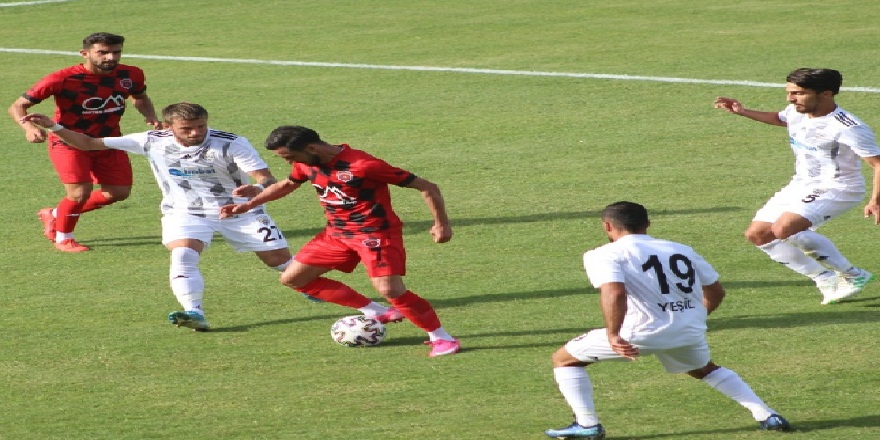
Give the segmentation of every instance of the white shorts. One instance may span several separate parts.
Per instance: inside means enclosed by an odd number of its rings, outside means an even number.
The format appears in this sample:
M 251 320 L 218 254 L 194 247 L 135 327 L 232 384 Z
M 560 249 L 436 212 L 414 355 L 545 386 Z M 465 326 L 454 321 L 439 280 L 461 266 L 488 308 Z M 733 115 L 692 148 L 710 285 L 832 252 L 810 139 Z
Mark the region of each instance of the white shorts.
M 710 360 L 710 352 L 707 340 L 703 336 L 701 340 L 689 345 L 673 347 L 660 347 L 648 345 L 632 344 L 640 350 L 640 356 L 654 355 L 669 373 L 683 373 L 706 366 Z M 622 361 L 627 359 L 613 351 L 609 342 L 604 328 L 592 330 L 569 341 L 565 346 L 566 351 L 582 362 L 594 363 L 604 361 Z
M 753 221 L 773 223 L 785 212 L 795 213 L 809 220 L 812 224 L 811 228 L 815 228 L 855 207 L 863 200 L 865 193 L 861 191 L 856 191 L 837 189 L 812 188 L 799 185 L 790 184 L 780 190 L 766 202 L 764 206 L 756 212 Z
M 162 243 L 166 245 L 174 240 L 185 239 L 197 239 L 209 246 L 215 233 L 220 233 L 231 246 L 238 252 L 254 252 L 275 250 L 289 246 L 281 231 L 267 214 L 258 214 L 246 213 L 233 218 L 221 219 L 200 217 L 184 214 L 167 214 L 162 217 Z

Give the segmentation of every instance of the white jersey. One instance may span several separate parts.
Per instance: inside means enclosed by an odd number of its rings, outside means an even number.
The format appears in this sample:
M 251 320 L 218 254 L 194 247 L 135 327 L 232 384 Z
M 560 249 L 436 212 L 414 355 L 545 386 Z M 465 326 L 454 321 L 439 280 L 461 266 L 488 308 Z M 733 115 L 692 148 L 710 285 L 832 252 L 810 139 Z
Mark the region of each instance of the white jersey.
M 597 288 L 606 283 L 619 282 L 624 283 L 627 295 L 627 309 L 620 335 L 634 344 L 647 343 L 655 347 L 662 346 L 676 347 L 702 341 L 705 335 L 707 312 L 702 302 L 703 296 L 702 286 L 713 284 L 719 278 L 718 274 L 708 262 L 691 248 L 685 245 L 640 234 L 631 234 L 622 237 L 615 241 L 585 253 L 583 259 L 585 270 L 592 285 Z
M 876 145 L 874 131 L 854 115 L 839 107 L 826 116 L 811 118 L 804 114 L 796 111 L 794 105 L 789 105 L 779 113 L 779 118 L 787 123 L 791 147 L 796 159 L 795 174 L 792 179 L 792 183 L 809 187 L 850 189 L 849 190 L 865 192 L 865 182 L 861 172 L 861 157 L 880 156 L 880 148 Z
M 107 137 L 102 140 L 107 147 L 147 156 L 156 180 L 162 192 L 161 213 L 166 214 L 187 214 L 202 217 L 219 218 L 219 209 L 222 205 L 244 203 L 248 198 L 233 197 L 231 193 L 237 187 L 250 182 L 247 173 L 268 167 L 247 139 L 231 133 L 209 129 L 204 142 L 199 146 L 184 147 L 177 142 L 170 130 L 156 130 L 117 137 Z M 250 212 L 263 213 L 263 207 L 259 205 Z

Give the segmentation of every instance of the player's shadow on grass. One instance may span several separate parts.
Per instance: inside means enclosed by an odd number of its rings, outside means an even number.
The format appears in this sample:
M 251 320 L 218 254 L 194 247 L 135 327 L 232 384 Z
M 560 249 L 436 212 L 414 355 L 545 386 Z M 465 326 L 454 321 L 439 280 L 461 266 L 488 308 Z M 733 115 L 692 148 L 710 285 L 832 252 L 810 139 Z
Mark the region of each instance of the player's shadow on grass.
M 537 330 L 533 329 L 518 331 L 502 331 L 475 333 L 468 333 L 456 334 L 455 336 L 467 342 L 463 347 L 461 351 L 498 350 L 506 350 L 522 348 L 553 347 L 559 347 L 560 342 L 581 334 L 589 330 L 582 327 L 575 328 L 561 328 Z M 534 339 L 533 337 L 540 335 L 552 335 L 542 342 L 497 345 L 480 345 L 481 338 L 493 341 L 502 340 L 515 342 L 519 337 Z M 419 344 L 427 339 L 423 336 L 410 336 L 408 337 L 389 337 L 382 345 L 404 345 Z
M 600 218 L 601 210 L 592 210 L 590 211 L 558 212 L 551 212 L 535 214 L 527 214 L 516 216 L 461 218 L 452 216 L 451 221 L 453 228 L 460 227 L 515 223 L 536 223 L 565 220 L 595 220 Z M 652 218 L 667 216 L 704 214 L 710 215 L 738 211 L 742 211 L 746 208 L 728 206 L 726 207 L 714 207 L 691 209 L 669 210 L 660 209 L 651 211 Z M 408 221 L 404 218 L 404 234 L 410 234 L 429 231 L 434 222 L 429 220 L 421 221 Z
M 101 238 L 85 239 L 80 241 L 86 244 L 101 246 L 112 246 L 116 247 L 135 246 L 161 246 L 161 236 L 129 236 L 109 237 L 105 236 Z
M 815 421 L 788 420 L 792 423 L 792 429 L 789 433 L 799 433 L 847 427 L 867 428 L 880 427 L 880 417 L 876 415 L 840 419 L 835 419 Z M 616 436 L 612 437 L 619 440 L 639 440 L 656 439 L 674 437 L 680 437 L 690 435 L 713 435 L 741 433 L 756 430 L 754 427 L 745 427 L 741 428 L 730 428 L 710 430 L 690 431 L 632 436 Z
M 253 328 L 256 328 L 266 326 L 292 324 L 303 322 L 319 320 L 331 321 L 339 318 L 339 315 L 318 315 L 296 318 L 279 319 L 240 325 L 236 326 L 218 327 L 212 327 L 209 333 L 236 332 L 246 332 Z
M 762 328 L 774 329 L 779 328 L 789 328 L 805 326 L 812 326 L 826 324 L 836 324 L 880 322 L 880 315 L 875 311 L 847 309 L 842 309 L 801 313 L 789 313 L 737 316 L 721 318 L 710 317 L 708 321 L 709 331 L 717 331 L 735 329 Z
M 517 292 L 510 292 L 487 294 L 473 295 L 465 297 L 451 298 L 430 298 L 430 303 L 436 307 L 454 307 L 465 306 L 471 304 L 485 302 L 500 302 L 554 298 L 578 295 L 589 295 L 595 297 L 597 290 L 590 288 L 585 287 L 581 288 L 544 290 Z

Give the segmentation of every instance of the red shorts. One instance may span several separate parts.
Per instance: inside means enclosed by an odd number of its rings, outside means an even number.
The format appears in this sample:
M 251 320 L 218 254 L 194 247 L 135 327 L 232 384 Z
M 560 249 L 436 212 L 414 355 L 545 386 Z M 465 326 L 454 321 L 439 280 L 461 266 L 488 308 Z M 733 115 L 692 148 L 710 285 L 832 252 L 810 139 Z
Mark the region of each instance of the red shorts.
M 369 277 L 379 277 L 393 275 L 405 276 L 406 266 L 406 256 L 401 232 L 386 233 L 376 233 L 353 238 L 332 237 L 325 229 L 302 247 L 294 256 L 297 261 L 304 264 L 333 269 L 348 273 L 352 272 L 361 261 L 364 265 Z
M 49 156 L 62 183 L 67 184 L 92 182 L 97 184 L 127 186 L 132 186 L 133 180 L 132 168 L 127 153 L 121 150 L 110 149 L 106 150 L 84 151 L 58 144 L 49 147 Z

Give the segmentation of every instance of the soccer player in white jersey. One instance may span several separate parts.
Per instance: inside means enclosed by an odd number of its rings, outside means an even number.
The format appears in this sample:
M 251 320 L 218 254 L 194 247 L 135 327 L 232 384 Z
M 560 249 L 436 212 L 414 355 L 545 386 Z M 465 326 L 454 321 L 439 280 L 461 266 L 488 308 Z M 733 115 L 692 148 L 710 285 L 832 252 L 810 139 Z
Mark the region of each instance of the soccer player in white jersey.
M 782 431 L 790 429 L 789 423 L 761 400 L 748 385 L 733 371 L 713 363 L 705 333 L 707 316 L 719 306 L 725 295 L 717 271 L 689 246 L 648 236 L 647 229 L 650 224 L 647 211 L 641 204 L 622 201 L 607 206 L 602 212 L 601 221 L 610 243 L 587 252 L 583 256 L 584 267 L 591 284 L 599 290 L 600 304 L 606 327 L 590 331 L 571 340 L 552 355 L 554 377 L 563 396 L 574 412 L 575 422 L 564 428 L 546 430 L 548 437 L 570 439 L 603 439 L 606 433 L 594 408 L 592 383 L 584 367 L 598 362 L 634 359 L 646 355 L 654 355 L 669 373 L 684 373 L 704 382 L 749 410 L 761 429 Z
M 208 127 L 208 113 L 201 105 L 183 102 L 167 106 L 162 112 L 167 129 L 155 130 L 118 137 L 95 138 L 66 129 L 45 115 L 34 113 L 21 118 L 22 122 L 30 121 L 53 132 L 65 142 L 81 150 L 104 150 L 110 148 L 147 156 L 157 183 L 162 192 L 162 243 L 171 251 L 170 282 L 172 291 L 184 310 L 171 312 L 167 317 L 172 324 L 202 331 L 210 329 L 202 308 L 204 280 L 199 268 L 200 254 L 209 245 L 215 233 L 220 233 L 233 248 L 240 252 L 253 252 L 264 264 L 281 272 L 291 264 L 292 257 L 286 240 L 262 204 L 232 218 L 220 219 L 220 206 L 236 203 L 243 203 L 277 181 L 247 138 Z M 385 322 L 402 319 L 398 310 L 371 303 L 364 313 Z M 258 183 L 248 186 L 249 178 Z
M 836 104 L 835 99 L 842 83 L 842 76 L 837 70 L 801 68 L 793 71 L 786 78 L 787 107 L 778 113 L 747 109 L 736 99 L 718 97 L 714 102 L 714 107 L 764 123 L 788 128 L 790 146 L 796 158 L 794 175 L 789 184 L 775 194 L 755 215 L 745 234 L 750 241 L 776 261 L 814 280 L 823 296 L 822 304 L 835 303 L 860 293 L 868 282 L 874 279 L 874 274 L 851 264 L 828 238 L 816 232 L 818 227 L 859 204 L 865 196 L 866 186 L 861 171 L 861 159 L 873 168 L 872 190 L 864 211 L 865 217 L 874 217 L 875 223 L 880 224 L 880 152 L 873 131 L 861 120 Z

